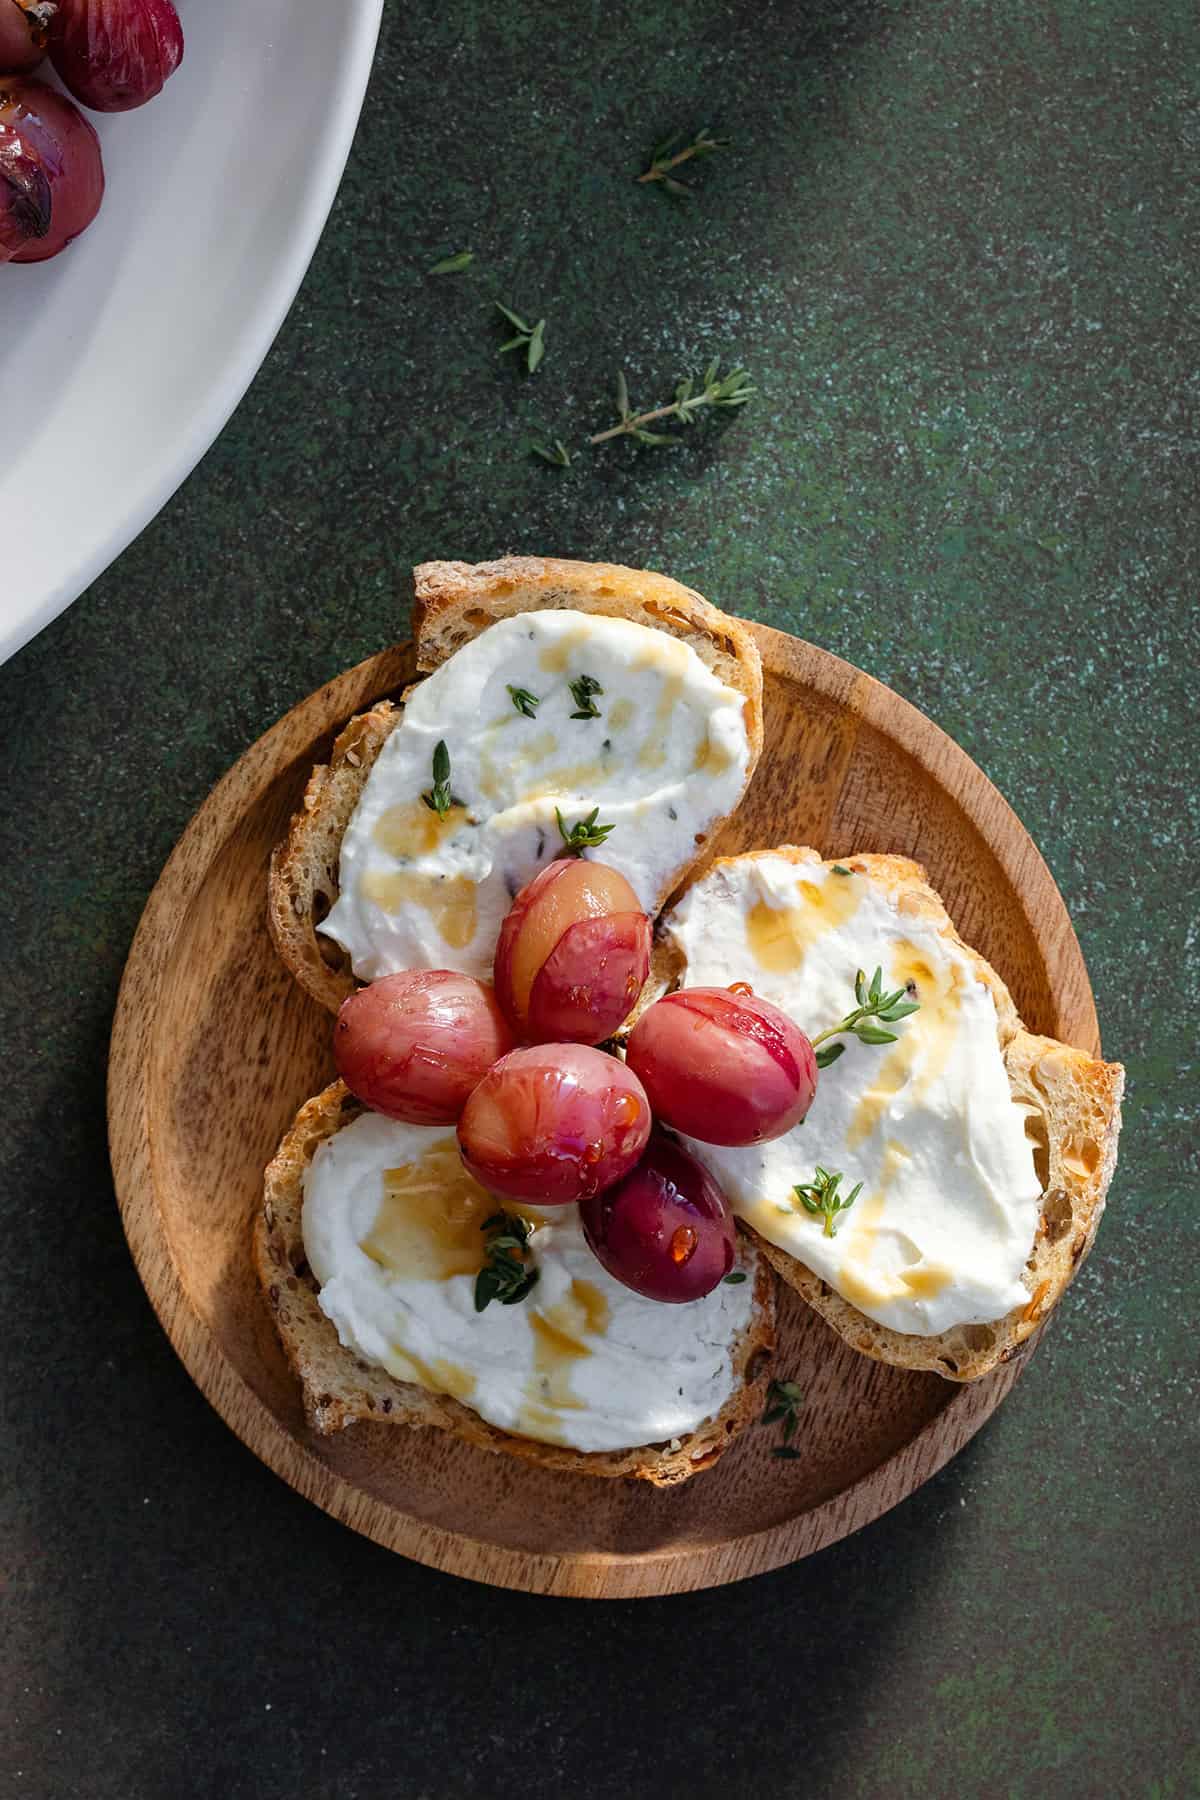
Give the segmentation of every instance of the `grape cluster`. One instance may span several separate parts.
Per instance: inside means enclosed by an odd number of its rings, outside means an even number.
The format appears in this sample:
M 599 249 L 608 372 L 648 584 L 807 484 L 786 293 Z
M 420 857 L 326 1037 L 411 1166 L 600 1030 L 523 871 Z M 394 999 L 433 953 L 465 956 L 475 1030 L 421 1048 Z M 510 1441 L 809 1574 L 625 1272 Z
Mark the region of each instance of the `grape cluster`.
M 518 893 L 501 930 L 493 963 L 494 986 L 450 971 L 408 971 L 378 980 L 345 1000 L 335 1027 L 335 1058 L 344 1082 L 365 1104 L 393 1118 L 424 1125 L 457 1123 L 462 1162 L 479 1182 L 504 1199 L 542 1207 L 579 1203 L 586 1240 L 609 1274 L 640 1293 L 669 1303 L 699 1299 L 730 1273 L 736 1256 L 732 1210 L 716 1181 L 662 1126 L 717 1144 L 749 1144 L 782 1135 L 805 1115 L 818 1077 L 812 1045 L 791 1019 L 746 988 L 681 990 L 650 1005 L 630 1036 L 625 1060 L 597 1047 L 623 1024 L 639 999 L 649 971 L 651 924 L 625 877 L 602 863 L 565 856 L 551 863 Z

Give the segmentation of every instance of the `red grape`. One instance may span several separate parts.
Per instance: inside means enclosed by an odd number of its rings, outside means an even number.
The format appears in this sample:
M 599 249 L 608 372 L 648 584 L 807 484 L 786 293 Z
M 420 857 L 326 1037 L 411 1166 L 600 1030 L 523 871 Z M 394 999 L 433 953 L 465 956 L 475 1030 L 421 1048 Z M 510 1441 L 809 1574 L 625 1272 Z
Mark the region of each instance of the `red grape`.
M 647 1297 L 666 1302 L 688 1302 L 711 1292 L 732 1268 L 735 1257 L 735 1227 L 723 1190 L 698 1161 L 673 1140 L 656 1129 L 640 1162 L 623 1180 L 581 1202 L 581 1219 L 588 1243 L 606 1270 L 617 1280 Z
M 484 1076 L 470 1096 L 459 1123 L 459 1143 L 465 1166 L 481 1183 L 501 1195 L 545 1205 L 566 1204 L 619 1180 L 638 1160 L 649 1136 L 652 1115 L 641 1084 L 620 1060 L 591 1047 L 555 1043 L 511 1051 Z
M 630 1036 L 626 1057 L 645 1087 L 655 1114 L 675 1129 L 701 1141 L 723 1145 L 747 1145 L 780 1137 L 804 1118 L 814 1097 L 817 1079 L 816 1059 L 808 1038 L 786 1014 L 739 984 L 738 989 L 684 988 L 660 1000 L 647 1010 Z
M 46 51 L 47 37 L 46 22 L 49 12 L 38 0 L 0 0 L 0 74 L 27 73 L 41 61 Z
M 339 1011 L 334 1034 L 334 1050 L 338 1071 L 352 1092 L 368 1106 L 392 1118 L 416 1124 L 435 1125 L 456 1123 L 473 1088 L 494 1062 L 512 1048 L 513 1038 L 488 985 L 455 971 L 405 971 L 379 980 L 348 997 Z
M 50 55 L 56 71 L 74 96 L 93 110 L 112 112 L 133 109 L 155 97 L 183 59 L 184 43 L 180 21 L 172 0 L 58 0 L 58 9 L 50 25 Z
M 70 100 L 38 79 L 0 79 L 0 261 L 37 262 L 54 256 L 90 224 L 99 208 L 104 189 L 104 176 L 99 143 L 94 130 Z
M 595 1045 L 620 1027 L 638 997 L 649 970 L 651 926 L 626 878 L 605 864 L 563 857 L 551 863 L 518 893 L 501 929 L 493 965 L 498 998 L 519 1035 L 530 1041 L 569 1041 Z

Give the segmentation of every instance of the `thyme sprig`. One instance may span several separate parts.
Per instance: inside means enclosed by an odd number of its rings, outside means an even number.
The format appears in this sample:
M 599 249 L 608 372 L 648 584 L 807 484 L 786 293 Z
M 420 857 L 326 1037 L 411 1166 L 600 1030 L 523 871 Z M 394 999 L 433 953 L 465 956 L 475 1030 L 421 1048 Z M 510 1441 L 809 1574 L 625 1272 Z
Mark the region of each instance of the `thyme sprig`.
M 474 1293 L 475 1311 L 482 1312 L 493 1299 L 510 1306 L 525 1299 L 539 1280 L 539 1269 L 527 1261 L 529 1226 L 522 1218 L 502 1211 L 492 1215 L 483 1222 L 481 1229 L 487 1236 L 484 1253 L 486 1261 L 477 1274 Z
M 841 1042 L 826 1044 L 826 1040 L 852 1034 L 863 1044 L 878 1045 L 897 1041 L 897 1034 L 882 1029 L 882 1024 L 898 1022 L 919 1010 L 919 1001 L 909 998 L 905 987 L 884 994 L 882 987 L 882 969 L 877 967 L 869 984 L 862 969 L 856 973 L 855 988 L 857 1007 L 837 1024 L 811 1038 L 819 1068 L 826 1068 L 842 1055 L 846 1045 Z
M 616 398 L 619 423 L 590 437 L 588 441 L 592 446 L 625 435 L 644 445 L 670 445 L 680 441 L 673 434 L 650 431 L 650 424 L 670 418 L 685 426 L 692 424 L 700 410 L 711 407 L 741 407 L 756 393 L 745 369 L 737 368 L 722 376 L 719 370 L 719 359 L 713 359 L 699 380 L 689 377 L 678 384 L 672 401 L 639 413 L 634 412 L 630 403 L 627 382 L 623 372 L 618 374 Z
M 568 683 L 569 689 L 578 710 L 569 715 L 573 719 L 587 719 L 600 717 L 600 713 L 594 702 L 594 696 L 603 694 L 604 690 L 601 684 L 588 674 L 583 674 Z
M 677 149 L 684 134 L 677 133 L 655 145 L 647 169 L 635 178 L 639 184 L 661 183 L 665 191 L 679 197 L 690 197 L 694 191 L 690 185 L 679 180 L 671 172 L 687 161 L 706 157 L 730 145 L 731 140 L 714 137 L 708 127 L 703 127 L 689 143 Z
M 585 849 L 601 845 L 615 827 L 614 823 L 601 825 L 597 823 L 599 807 L 595 807 L 591 813 L 568 829 L 560 809 L 556 805 L 555 812 L 560 834 L 569 853 L 579 855 Z
M 795 1382 L 773 1380 L 768 1387 L 767 1404 L 760 1422 L 764 1425 L 782 1422 L 784 1443 L 772 1449 L 772 1456 L 781 1459 L 797 1459 L 800 1453 L 789 1443 L 797 1428 L 799 1412 L 803 1402 L 803 1392 Z
M 437 813 L 440 820 L 444 820 L 454 804 L 450 784 L 450 759 L 446 743 L 441 739 L 434 750 L 432 760 L 433 788 L 420 796 L 426 806 Z
M 861 1181 L 847 1194 L 841 1194 L 839 1190 L 843 1175 L 839 1172 L 830 1172 L 818 1165 L 812 1182 L 797 1184 L 792 1189 L 808 1213 L 824 1218 L 823 1235 L 831 1238 L 836 1235 L 840 1214 L 853 1205 L 862 1189 Z
M 543 317 L 531 326 L 511 309 L 496 300 L 495 307 L 513 327 L 515 334 L 502 345 L 498 353 L 502 355 L 514 350 L 524 349 L 528 374 L 535 373 L 544 355 L 545 349 L 544 337 L 546 321 Z

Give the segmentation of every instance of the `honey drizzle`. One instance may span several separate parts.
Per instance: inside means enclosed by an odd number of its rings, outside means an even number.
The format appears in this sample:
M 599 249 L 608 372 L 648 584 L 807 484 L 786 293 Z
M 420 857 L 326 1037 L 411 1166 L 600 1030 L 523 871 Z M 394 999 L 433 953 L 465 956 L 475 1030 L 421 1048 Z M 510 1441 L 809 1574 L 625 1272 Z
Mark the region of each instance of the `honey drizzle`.
M 563 1299 L 550 1308 L 531 1310 L 529 1320 L 534 1339 L 534 1363 L 516 1430 L 564 1441 L 559 1413 L 582 1410 L 586 1404 L 571 1388 L 570 1376 L 580 1361 L 593 1353 L 584 1336 L 602 1337 L 609 1322 L 609 1305 L 603 1293 L 589 1281 L 576 1279 Z
M 796 891 L 800 903 L 790 906 L 775 906 L 764 900 L 757 901 L 747 916 L 746 933 L 748 946 L 760 967 L 772 973 L 790 972 L 800 968 L 809 949 L 823 934 L 848 922 L 859 908 L 865 891 L 865 883 L 837 878 L 819 884 L 810 880 L 799 880 Z
M 406 870 L 390 872 L 369 871 L 360 879 L 361 896 L 390 913 L 397 913 L 407 904 L 413 904 L 429 914 L 442 941 L 454 949 L 462 949 L 472 942 L 477 926 L 477 887 L 469 877 L 428 875 Z

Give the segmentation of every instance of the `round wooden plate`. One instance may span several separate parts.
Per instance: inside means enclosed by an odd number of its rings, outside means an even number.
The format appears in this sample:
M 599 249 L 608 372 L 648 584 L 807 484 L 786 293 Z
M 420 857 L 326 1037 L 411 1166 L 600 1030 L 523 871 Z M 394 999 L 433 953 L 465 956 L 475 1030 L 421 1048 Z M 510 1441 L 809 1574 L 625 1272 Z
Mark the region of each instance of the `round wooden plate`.
M 797 1461 L 771 1459 L 767 1433 L 751 1431 L 712 1469 L 677 1490 L 558 1474 L 466 1446 L 441 1433 L 362 1424 L 323 1440 L 311 1433 L 252 1271 L 248 1244 L 264 1166 L 300 1103 L 332 1076 L 329 1016 L 304 996 L 275 957 L 265 926 L 266 864 L 317 762 L 346 718 L 412 679 L 411 650 L 400 645 L 365 662 L 312 695 L 263 736 L 222 779 L 184 833 L 149 900 L 129 957 L 114 1023 L 109 1080 L 110 1149 L 124 1224 L 140 1275 L 170 1339 L 201 1390 L 245 1443 L 291 1485 L 341 1520 L 390 1548 L 447 1571 L 514 1588 L 579 1596 L 626 1597 L 701 1588 L 755 1574 L 801 1557 L 860 1527 L 915 1490 L 970 1439 L 1015 1382 L 1017 1363 L 970 1387 L 887 1367 L 856 1355 L 789 1292 L 782 1297 L 777 1372 L 800 1382 L 806 1397 Z M 766 750 L 745 802 L 719 840 L 723 853 L 788 841 L 814 845 L 827 857 L 867 849 L 908 853 L 924 863 L 962 933 L 1003 975 L 1028 1026 L 1099 1053 L 1098 1027 L 1086 971 L 1064 904 L 1042 859 L 1008 805 L 964 753 L 919 712 L 869 677 L 817 647 L 756 627 L 765 673 Z

